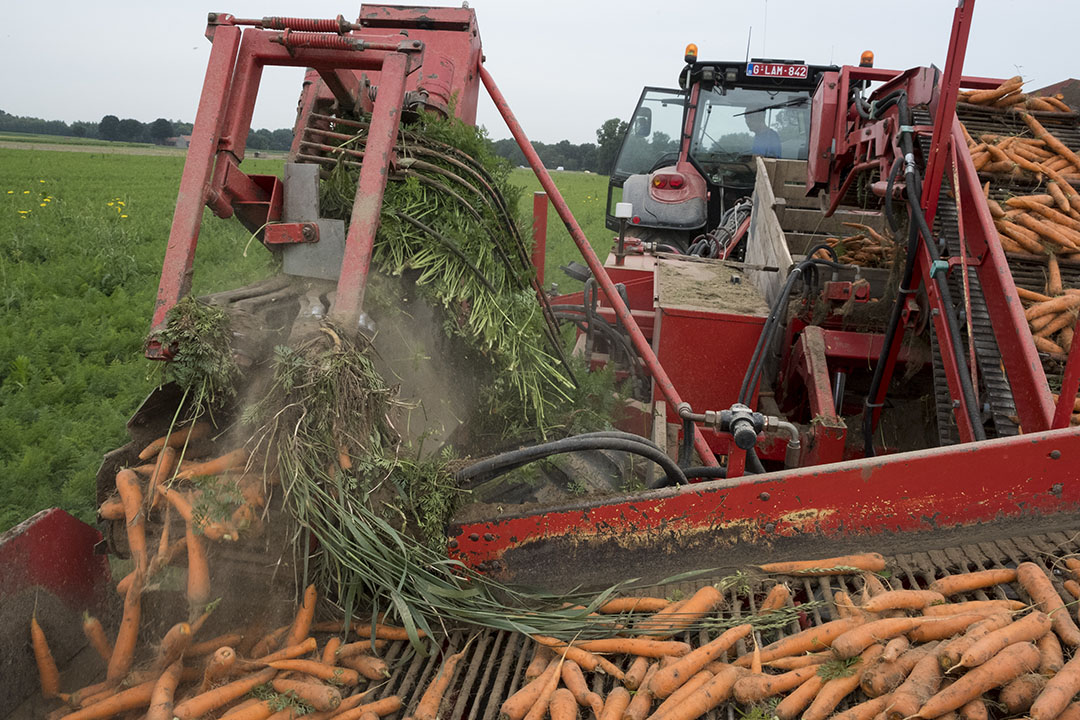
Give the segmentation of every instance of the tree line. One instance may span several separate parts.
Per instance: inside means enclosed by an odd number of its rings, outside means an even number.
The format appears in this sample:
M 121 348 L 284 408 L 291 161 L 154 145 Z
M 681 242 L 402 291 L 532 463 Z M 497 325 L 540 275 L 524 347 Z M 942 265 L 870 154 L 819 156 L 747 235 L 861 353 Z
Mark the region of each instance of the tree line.
M 171 138 L 191 134 L 192 123 L 159 118 L 149 123 L 130 118 L 120 118 L 113 114 L 105 115 L 99 122 L 85 121 L 68 122 L 13 115 L 0 109 L 0 132 L 11 132 L 166 145 Z M 605 122 L 596 131 L 597 142 L 576 144 L 564 140 L 554 143 L 533 142 L 534 147 L 546 168 L 609 174 L 626 130 L 626 122 L 613 117 Z M 292 129 L 285 128 L 273 130 L 263 128 L 249 131 L 247 147 L 253 150 L 289 151 L 293 135 Z M 515 166 L 528 165 L 524 155 L 513 139 L 490 140 L 492 151 Z

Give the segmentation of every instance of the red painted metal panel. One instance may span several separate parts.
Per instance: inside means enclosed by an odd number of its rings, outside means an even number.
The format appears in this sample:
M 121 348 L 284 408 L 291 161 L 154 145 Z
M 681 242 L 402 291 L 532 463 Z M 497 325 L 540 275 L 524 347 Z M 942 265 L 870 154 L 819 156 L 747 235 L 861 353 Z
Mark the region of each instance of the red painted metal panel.
M 563 539 L 577 543 L 607 540 L 648 552 L 650 545 L 661 546 L 675 538 L 688 545 L 698 538 L 737 537 L 738 542 L 807 536 L 834 538 L 959 527 L 999 519 L 1068 512 L 1080 509 L 1080 426 L 1069 429 L 844 462 L 835 464 L 657 490 L 616 498 L 601 498 L 570 508 L 551 508 L 523 514 L 508 513 L 480 522 L 463 523 L 452 528 L 451 556 L 466 563 L 515 572 L 504 564 L 506 552 L 550 539 Z

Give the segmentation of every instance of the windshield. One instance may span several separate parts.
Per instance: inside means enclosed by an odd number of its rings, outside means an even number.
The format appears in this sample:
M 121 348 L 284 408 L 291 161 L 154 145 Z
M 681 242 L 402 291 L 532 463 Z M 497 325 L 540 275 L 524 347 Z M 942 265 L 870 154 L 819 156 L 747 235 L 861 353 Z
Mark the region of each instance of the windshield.
M 710 91 L 701 91 L 690 153 L 710 175 L 722 164 L 747 163 L 752 155 L 790 159 L 806 159 L 808 150 L 810 101 L 808 92 L 789 92 L 733 88 L 724 93 L 718 87 Z
M 613 176 L 623 179 L 632 175 L 649 173 L 663 159 L 667 159 L 672 165 L 676 161 L 679 148 L 685 101 L 685 95 L 681 91 L 668 89 L 646 88 L 631 120 L 614 167 Z

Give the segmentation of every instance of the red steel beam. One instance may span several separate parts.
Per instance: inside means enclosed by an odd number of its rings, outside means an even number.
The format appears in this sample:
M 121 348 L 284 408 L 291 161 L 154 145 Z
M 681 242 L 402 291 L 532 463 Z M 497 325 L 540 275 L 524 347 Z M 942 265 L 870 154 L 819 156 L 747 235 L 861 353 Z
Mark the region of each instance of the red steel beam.
M 1080 333 L 1075 331 L 1069 350 L 1058 400 L 1053 419 L 1052 427 L 1056 429 L 1068 427 L 1070 423 L 1072 413 L 1075 406 L 1075 399 L 1080 388 Z
M 534 149 L 488 71 L 481 64 L 479 71 L 482 82 L 535 173 L 590 269 L 621 322 L 628 332 L 635 349 L 644 362 L 656 385 L 671 407 L 678 407 L 683 401 L 628 308 L 619 295 L 613 283 Z M 705 465 L 712 466 L 718 465 L 715 455 L 695 425 L 694 446 Z
M 403 53 L 394 53 L 386 57 L 382 65 L 379 88 L 374 105 L 367 144 L 345 243 L 345 251 L 338 282 L 335 300 L 329 314 L 346 331 L 355 331 L 359 323 L 375 237 L 379 225 L 383 199 L 391 161 L 398 138 L 409 58 Z

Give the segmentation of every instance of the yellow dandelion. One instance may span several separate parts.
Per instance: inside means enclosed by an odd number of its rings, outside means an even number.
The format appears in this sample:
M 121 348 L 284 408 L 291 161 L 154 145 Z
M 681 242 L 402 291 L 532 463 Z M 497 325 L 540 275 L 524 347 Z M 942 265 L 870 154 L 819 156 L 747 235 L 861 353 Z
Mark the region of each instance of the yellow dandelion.
M 40 202 L 40 207 L 47 207 L 47 203 L 42 202 L 41 204 Z
M 52 199 L 51 197 L 47 197 L 43 199 L 47 203 L 52 201 Z
M 122 207 L 126 205 L 125 204 L 123 201 L 117 201 L 117 204 Z
M 10 190 L 6 192 L 8 193 L 6 194 L 14 194 L 14 191 Z
M 125 214 L 121 214 L 120 217 L 122 218 L 126 218 L 129 216 Z
M 108 202 L 107 205 L 111 207 L 115 205 L 114 204 L 113 202 Z
M 19 214 L 24 215 L 29 214 L 30 211 L 28 210 L 21 210 L 20 209 Z
M 44 183 L 47 181 L 43 180 L 39 180 L 40 183 Z
M 24 191 L 23 190 L 23 194 L 30 194 L 30 191 L 28 190 Z

